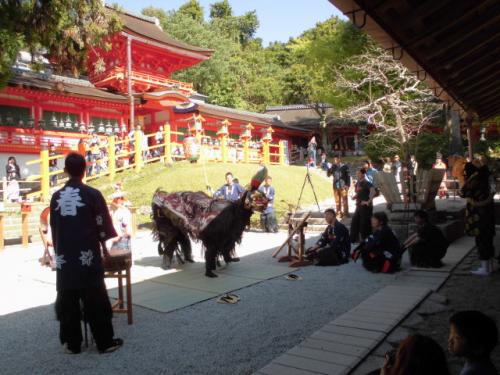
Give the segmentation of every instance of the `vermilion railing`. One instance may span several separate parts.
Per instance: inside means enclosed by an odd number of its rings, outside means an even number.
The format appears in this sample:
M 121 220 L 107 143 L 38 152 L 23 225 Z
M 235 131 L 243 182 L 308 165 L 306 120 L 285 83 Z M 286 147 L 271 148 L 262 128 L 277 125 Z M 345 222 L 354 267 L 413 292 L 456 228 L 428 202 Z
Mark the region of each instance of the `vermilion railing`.
M 145 164 L 161 161 L 168 164 L 176 160 L 186 159 L 183 144 L 172 141 L 172 136 L 184 136 L 184 133 L 172 131 L 170 125 L 166 123 L 163 134 L 163 142 L 149 146 L 149 140 L 147 148 L 143 146 L 143 137 L 150 139 L 156 136 L 156 132 L 146 135 L 139 131 L 134 132 L 133 140 L 127 138 L 118 141 L 114 136 L 105 137 L 105 147 L 107 151 L 107 167 L 94 175 L 86 177 L 87 181 L 105 176 L 114 181 L 117 172 L 134 168 L 139 173 Z M 215 146 L 202 141 L 199 147 L 199 161 L 204 162 L 230 162 L 274 164 L 285 165 L 285 144 L 281 141 L 277 144 L 272 144 L 267 141 L 262 143 L 262 150 L 249 148 L 249 140 L 244 141 L 241 145 L 229 146 L 227 137 L 221 137 Z M 65 152 L 50 157 L 48 149 L 42 148 L 38 159 L 27 162 L 26 165 L 40 165 L 40 174 L 29 177 L 30 181 L 40 181 L 41 191 L 30 194 L 30 197 L 40 197 L 42 201 L 48 201 L 50 194 L 50 178 L 55 175 L 59 175 L 64 173 L 62 169 L 50 171 L 49 161 L 65 158 Z M 210 137 L 200 137 L 206 140 L 210 140 Z M 147 153 L 150 157 L 144 157 Z M 76 146 L 73 150 L 77 150 Z

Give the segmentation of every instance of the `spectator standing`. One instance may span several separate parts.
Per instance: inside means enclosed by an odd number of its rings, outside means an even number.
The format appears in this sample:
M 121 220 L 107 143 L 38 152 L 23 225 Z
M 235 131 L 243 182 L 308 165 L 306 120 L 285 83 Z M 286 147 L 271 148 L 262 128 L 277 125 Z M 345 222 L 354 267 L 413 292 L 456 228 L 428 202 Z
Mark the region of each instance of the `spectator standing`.
M 54 172 L 58 170 L 58 163 L 57 159 L 50 159 L 49 162 L 49 170 L 50 172 Z M 54 144 L 49 145 L 49 158 L 57 155 L 56 150 L 56 148 Z M 55 186 L 57 183 L 57 174 L 52 174 L 49 179 L 50 183 L 50 186 Z
M 22 179 L 21 178 L 20 169 L 14 156 L 9 156 L 6 167 L 6 178 L 8 182 L 6 187 L 6 191 L 4 193 L 8 201 L 15 202 L 19 200 L 20 194 L 20 188 L 18 180 Z
M 83 305 L 84 315 L 88 322 L 98 349 L 101 354 L 117 350 L 124 342 L 120 339 L 115 339 L 112 323 L 112 310 L 104 281 L 104 273 L 101 250 L 106 257 L 108 253 L 105 241 L 116 236 L 105 200 L 100 192 L 82 183 L 85 172 L 85 159 L 77 153 L 70 153 L 65 160 L 65 171 L 69 177 L 68 182 L 52 196 L 50 207 L 50 224 L 55 252 L 56 280 L 57 296 L 55 309 L 60 325 L 60 339 L 62 344 L 66 346 L 66 352 L 72 354 L 80 353 L 82 340 L 81 325 L 81 301 Z
M 392 171 L 392 163 L 389 157 L 386 157 L 384 161 L 383 170 L 383 172 L 387 173 L 391 173 Z
M 278 225 L 274 209 L 275 191 L 274 187 L 272 185 L 272 177 L 267 175 L 263 185 L 258 189 L 265 195 L 268 200 L 267 208 L 261 213 L 260 217 L 261 227 L 267 232 L 278 232 Z
M 309 166 L 315 167 L 317 163 L 316 155 L 317 145 L 316 139 L 314 135 L 309 142 L 308 145 L 308 160 Z
M 448 195 L 447 193 L 446 178 L 446 174 L 447 166 L 442 159 L 442 154 L 437 152 L 436 157 L 436 161 L 431 168 L 436 169 L 441 169 L 445 170 L 442 181 L 441 181 L 438 192 L 439 196 L 440 199 L 444 198 Z
M 376 193 L 375 189 L 371 183 L 365 179 L 366 171 L 363 167 L 357 171 L 357 181 L 355 185 L 355 194 L 352 199 L 356 200 L 356 207 L 351 224 L 351 242 L 356 243 L 364 240 L 372 233 L 371 220 L 373 209 L 373 198 L 375 197 Z
M 335 156 L 331 167 L 326 174 L 329 176 L 333 176 L 333 193 L 337 211 L 336 210 L 337 214 L 340 218 L 344 216 L 349 217 L 348 197 L 348 191 L 351 184 L 350 173 L 349 168 L 347 164 L 342 163 L 340 156 Z
M 370 160 L 365 160 L 363 164 L 363 168 L 366 170 L 366 174 L 365 176 L 366 180 L 370 182 L 371 184 L 375 186 L 375 176 L 378 172 L 379 171 L 375 168 L 373 166 Z

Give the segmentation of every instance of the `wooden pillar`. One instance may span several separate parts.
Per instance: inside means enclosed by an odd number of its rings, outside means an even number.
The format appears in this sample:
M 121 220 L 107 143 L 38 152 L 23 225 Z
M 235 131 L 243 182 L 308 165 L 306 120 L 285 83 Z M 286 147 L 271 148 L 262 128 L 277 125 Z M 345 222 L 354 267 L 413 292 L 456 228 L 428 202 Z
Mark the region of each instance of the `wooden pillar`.
M 111 181 L 113 181 L 116 175 L 116 162 L 115 141 L 115 136 L 109 136 L 108 139 L 108 165 L 109 177 Z
M 28 247 L 29 239 L 29 213 L 27 212 L 21 212 L 22 230 L 22 246 L 24 247 Z
M 223 163 L 226 163 L 228 158 L 227 140 L 227 136 L 226 135 L 222 135 L 220 139 L 221 145 L 221 159 Z
M 249 155 L 249 140 L 250 139 L 246 138 L 243 143 L 243 159 L 244 163 L 249 163 L 250 158 Z
M 285 165 L 285 150 L 284 141 L 280 140 L 279 143 L 279 164 L 283 166 Z
M 4 248 L 4 217 L 5 219 L 4 213 L 0 213 L 0 250 L 3 250 Z
M 473 152 L 472 137 L 471 133 L 472 127 L 472 118 L 471 116 L 467 116 L 465 120 L 466 124 L 466 128 L 468 143 L 468 153 L 469 161 L 471 161 L 472 163 L 473 157 Z
M 270 152 L 269 141 L 267 140 L 263 140 L 263 152 L 262 150 L 263 163 L 267 165 L 268 164 L 270 163 Z
M 49 165 L 49 151 L 47 149 L 40 151 L 40 167 L 41 199 L 42 202 L 49 202 L 50 186 L 50 178 L 49 174 L 50 170 Z
M 165 163 L 167 164 L 171 164 L 173 163 L 171 149 L 171 125 L 167 122 L 164 126 L 164 145 L 165 143 L 164 149 L 164 153 Z
M 135 170 L 136 172 L 140 172 L 142 167 L 142 157 L 141 146 L 142 142 L 141 137 L 141 132 L 135 129 L 134 134 L 134 148 L 135 146 L 134 152 Z

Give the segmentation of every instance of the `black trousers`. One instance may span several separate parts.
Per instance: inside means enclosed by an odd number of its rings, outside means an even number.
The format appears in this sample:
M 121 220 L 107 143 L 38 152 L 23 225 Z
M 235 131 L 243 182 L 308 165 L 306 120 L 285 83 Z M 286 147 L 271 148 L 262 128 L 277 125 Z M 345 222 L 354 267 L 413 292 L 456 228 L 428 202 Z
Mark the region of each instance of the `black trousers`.
M 104 282 L 101 287 L 95 287 L 73 290 L 64 290 L 58 292 L 55 306 L 56 312 L 56 316 L 60 323 L 60 332 L 59 336 L 62 344 L 67 343 L 69 349 L 73 351 L 79 351 L 82 340 L 81 321 L 82 317 L 81 312 L 81 303 L 82 301 L 84 318 L 88 322 L 98 350 L 103 350 L 111 346 L 114 335 L 112 323 L 112 309 Z
M 431 242 L 421 243 L 417 243 L 409 249 L 410 261 L 413 266 L 428 268 L 440 268 L 443 264 L 441 260 L 445 255 L 447 248 L 443 247 L 438 244 L 435 244 Z
M 495 251 L 493 243 L 493 235 L 488 233 L 484 234 L 484 231 L 482 235 L 481 233 L 475 237 L 475 243 L 478 249 L 479 257 L 480 260 L 488 260 L 495 256 Z
M 362 241 L 372 234 L 371 218 L 373 211 L 373 206 L 357 205 L 356 209 L 352 218 L 350 230 L 350 237 L 352 243 L 356 242 L 360 242 L 360 236 Z

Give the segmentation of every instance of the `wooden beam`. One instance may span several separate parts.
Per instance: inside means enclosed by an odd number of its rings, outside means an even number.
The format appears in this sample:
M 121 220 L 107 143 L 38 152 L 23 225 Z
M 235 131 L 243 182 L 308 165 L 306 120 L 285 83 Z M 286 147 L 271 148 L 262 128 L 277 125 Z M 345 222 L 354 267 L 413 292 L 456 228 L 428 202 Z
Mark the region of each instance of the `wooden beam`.
M 456 77 L 460 80 L 464 79 L 466 77 L 459 77 L 463 72 L 467 72 L 464 75 L 469 78 L 469 73 L 474 74 L 474 73 L 479 74 L 479 72 L 483 72 L 488 70 L 493 63 L 495 67 L 498 64 L 500 60 L 495 58 L 493 53 L 490 54 L 486 54 L 477 59 L 469 64 L 463 64 L 463 67 L 459 69 L 454 69 L 451 73 L 449 78 L 453 77 L 452 79 Z M 490 63 L 484 64 L 484 67 L 481 67 L 479 63 L 486 59 L 494 60 Z M 439 75 L 443 75 L 438 73 L 440 72 L 438 71 L 435 72 Z M 500 46 L 496 49 L 500 50 Z
M 483 121 L 494 117 L 500 115 L 500 106 L 496 107 L 495 107 L 489 110 L 482 111 L 478 111 L 481 121 Z
M 453 55 L 445 55 L 440 59 L 432 61 L 434 65 L 450 65 L 458 62 L 462 60 L 472 54 L 480 54 L 481 56 L 485 54 L 491 54 L 491 47 L 500 45 L 500 32 L 494 31 L 487 35 L 482 34 L 477 36 L 477 41 L 474 43 L 469 43 L 474 47 L 467 49 L 464 48 L 459 50 Z M 474 56 L 470 57 L 474 59 Z
M 448 32 L 447 29 L 442 30 L 444 35 L 446 32 L 446 38 L 440 39 L 438 45 L 434 44 L 435 48 L 434 52 L 427 51 L 426 58 L 427 61 L 432 61 L 437 56 L 458 45 L 464 45 L 466 40 L 474 38 L 478 34 L 484 34 L 486 28 L 492 25 L 492 32 L 496 32 L 499 30 L 500 10 L 500 2 L 495 7 L 494 13 L 482 13 L 479 17 L 475 17 L 472 25 L 460 25 L 462 33 L 460 34 Z M 492 14 L 496 15 L 492 17 Z
M 465 72 L 468 74 L 461 75 L 454 72 L 449 76 L 453 78 L 448 80 L 448 85 L 453 86 L 459 84 L 463 84 L 469 81 L 474 81 L 474 82 L 482 77 L 488 76 L 491 71 L 491 75 L 492 73 L 497 71 L 500 66 L 500 60 L 498 60 L 491 65 L 487 65 L 482 68 L 478 68 L 477 66 L 468 68 L 472 71 Z
M 487 99 L 481 100 L 481 98 L 477 98 L 473 100 L 469 101 L 471 107 L 475 107 L 480 106 L 494 104 L 500 103 L 500 91 L 493 95 L 490 95 Z
M 487 84 L 482 85 L 481 87 L 476 90 L 471 89 L 474 87 L 477 87 L 477 85 L 471 86 L 467 86 L 463 88 L 464 94 L 460 96 L 465 98 L 472 97 L 478 97 L 478 95 L 483 93 L 485 92 L 487 93 L 496 92 L 498 87 L 500 87 L 500 79 L 488 79 L 489 83 Z M 497 76 L 500 75 L 500 71 L 497 75 Z
M 447 9 L 446 18 L 439 17 L 439 21 L 432 23 L 433 27 L 428 27 L 421 33 L 417 33 L 415 38 L 409 41 L 406 45 L 406 47 L 422 44 L 431 38 L 457 25 L 462 24 L 470 18 L 475 17 L 476 14 L 483 11 L 488 13 L 488 7 L 493 7 L 497 4 L 497 0 L 490 0 L 488 1 L 484 1 L 482 5 L 477 5 L 477 2 L 471 2 L 476 6 L 472 9 L 467 10 L 459 6 L 463 3 L 454 1 L 446 4 Z M 412 15 L 413 19 L 423 19 L 431 14 L 425 14 L 423 18 L 417 13 Z M 442 4 L 442 1 L 436 1 L 437 4 Z M 444 23 L 447 28 L 442 28 Z

